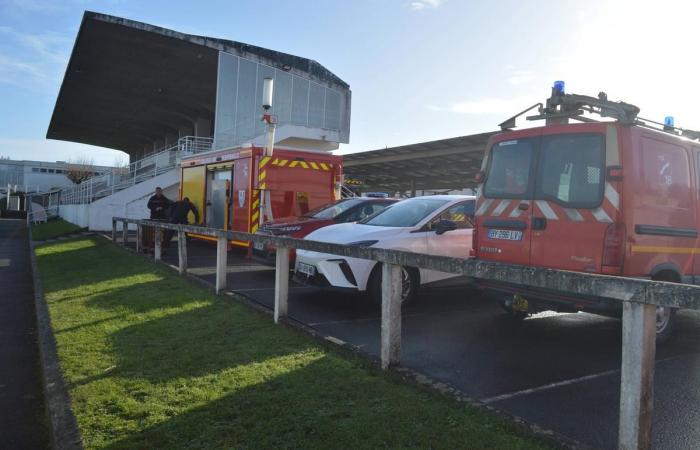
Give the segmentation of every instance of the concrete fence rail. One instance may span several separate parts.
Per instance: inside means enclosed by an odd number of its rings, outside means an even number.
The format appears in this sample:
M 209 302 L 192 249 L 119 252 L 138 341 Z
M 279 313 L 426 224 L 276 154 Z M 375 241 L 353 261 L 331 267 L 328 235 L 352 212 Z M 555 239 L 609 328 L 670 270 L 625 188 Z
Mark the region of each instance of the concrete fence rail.
M 140 249 L 143 226 L 154 227 L 158 236 L 164 230 L 177 231 L 178 237 L 179 273 L 187 272 L 187 248 L 185 236 L 189 233 L 217 238 L 216 255 L 216 292 L 226 290 L 227 240 L 234 240 L 273 245 L 277 247 L 275 287 L 274 319 L 277 323 L 285 318 L 288 310 L 289 250 L 294 248 L 382 262 L 381 364 L 384 369 L 399 364 L 401 348 L 401 266 L 421 268 L 463 275 L 477 280 L 506 282 L 512 285 L 543 289 L 556 293 L 593 296 L 612 302 L 619 302 L 623 313 L 621 387 L 619 442 L 619 449 L 649 449 L 651 444 L 651 421 L 653 409 L 653 385 L 655 357 L 656 306 L 700 310 L 700 286 L 655 281 L 505 264 L 495 262 L 428 255 L 370 247 L 351 246 L 285 237 L 255 234 L 187 225 L 179 225 L 153 221 L 114 217 L 112 221 L 112 241 L 118 243 L 118 224 L 121 223 L 121 239 L 126 246 L 128 224 L 135 224 L 137 229 L 137 250 Z M 161 260 L 160 240 L 156 238 L 155 259 Z

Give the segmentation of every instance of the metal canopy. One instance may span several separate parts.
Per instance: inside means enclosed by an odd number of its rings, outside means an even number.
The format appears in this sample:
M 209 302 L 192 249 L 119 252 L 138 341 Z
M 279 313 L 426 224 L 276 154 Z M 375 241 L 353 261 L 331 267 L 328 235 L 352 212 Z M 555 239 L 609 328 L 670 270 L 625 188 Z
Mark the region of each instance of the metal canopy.
M 393 192 L 400 191 L 442 189 L 457 190 L 475 186 L 474 176 L 478 172 L 488 140 L 495 132 L 477 134 L 364 152 L 343 155 L 345 179 L 358 180 L 363 191 L 373 190 Z
M 177 138 L 181 129 L 191 128 L 195 121 L 202 119 L 214 124 L 217 79 L 218 51 L 224 51 L 294 73 L 302 73 L 311 79 L 348 85 L 315 61 L 234 41 L 191 35 L 131 20 L 87 11 L 84 15 L 47 132 L 47 138 L 95 145 L 125 151 L 133 157 L 143 152 L 145 147 L 169 136 Z

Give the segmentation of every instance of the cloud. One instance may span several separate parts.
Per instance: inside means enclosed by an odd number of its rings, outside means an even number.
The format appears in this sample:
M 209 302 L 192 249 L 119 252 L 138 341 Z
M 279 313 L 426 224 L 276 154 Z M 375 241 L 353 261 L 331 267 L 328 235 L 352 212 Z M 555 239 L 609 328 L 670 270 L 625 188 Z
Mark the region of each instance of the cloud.
M 417 11 L 429 8 L 438 8 L 443 2 L 443 0 L 420 0 L 409 3 L 409 8 L 413 11 Z
M 510 76 L 507 78 L 507 82 L 512 85 L 520 85 L 532 82 L 535 78 L 533 72 L 526 70 L 513 70 Z
M 116 150 L 64 141 L 41 139 L 12 139 L 0 138 L 0 155 L 16 160 L 64 161 L 83 157 L 87 157 L 93 160 L 94 164 L 110 166 L 115 164 L 116 160 L 121 160 L 128 159 L 125 153 Z
M 0 83 L 12 84 L 20 86 L 53 84 L 59 81 L 67 63 L 71 40 L 68 36 L 50 32 L 32 33 L 20 32 L 9 26 L 0 26 Z

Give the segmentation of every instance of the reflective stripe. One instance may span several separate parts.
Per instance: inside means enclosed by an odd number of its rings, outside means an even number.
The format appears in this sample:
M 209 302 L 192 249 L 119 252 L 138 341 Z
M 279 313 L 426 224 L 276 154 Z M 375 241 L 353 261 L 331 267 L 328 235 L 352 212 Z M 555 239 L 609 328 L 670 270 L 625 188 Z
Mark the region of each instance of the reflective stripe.
M 513 209 L 509 215 L 510 218 L 516 218 L 520 216 L 524 211 L 519 208 L 520 204 L 525 204 L 530 205 L 530 201 L 528 200 L 521 200 L 516 202 L 519 204 Z
M 602 208 L 599 207 L 591 211 L 593 215 L 599 222 L 610 223 L 614 222 L 611 219 L 608 215 Z
M 501 215 L 506 208 L 507 208 L 510 203 L 510 200 L 502 200 L 495 209 L 492 213 L 491 215 L 496 216 L 497 216 Z
M 558 217 L 554 211 L 546 201 L 539 200 L 535 202 L 546 218 L 550 220 L 558 220 Z
M 574 221 L 579 222 L 583 221 L 584 219 L 580 212 L 578 210 L 574 209 L 567 208 L 563 208 L 563 209 L 570 220 Z
M 480 206 L 477 210 L 475 214 L 475 215 L 480 216 L 478 215 L 483 215 L 490 206 L 493 201 L 492 199 L 486 199 Z
M 618 193 L 610 183 L 605 183 L 605 197 L 612 205 L 616 210 L 619 210 L 619 203 L 620 199 Z

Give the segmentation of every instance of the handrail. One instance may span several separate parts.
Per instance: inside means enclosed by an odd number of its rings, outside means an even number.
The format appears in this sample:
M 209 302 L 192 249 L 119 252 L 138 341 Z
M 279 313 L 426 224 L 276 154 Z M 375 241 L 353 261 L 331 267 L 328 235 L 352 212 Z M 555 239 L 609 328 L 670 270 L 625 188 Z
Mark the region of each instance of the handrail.
M 161 234 L 164 229 L 178 232 L 179 271 L 184 274 L 187 270 L 187 233 L 216 237 L 216 292 L 226 289 L 228 241 L 234 240 L 276 245 L 274 319 L 276 323 L 288 316 L 289 249 L 294 248 L 382 262 L 381 364 L 385 369 L 399 363 L 401 344 L 401 318 L 402 266 L 416 267 L 464 275 L 480 280 L 497 281 L 515 285 L 545 289 L 555 293 L 590 295 L 620 303 L 623 311 L 621 385 L 618 446 L 622 449 L 649 449 L 651 445 L 651 428 L 653 409 L 653 386 L 655 359 L 656 305 L 700 310 L 700 287 L 682 284 L 506 264 L 496 262 L 428 255 L 387 249 L 327 243 L 309 240 L 208 228 L 199 226 L 172 224 L 154 221 L 114 217 L 112 221 L 112 241 L 117 242 L 117 222 L 122 222 L 122 237 L 125 246 L 128 238 L 128 224 L 137 224 L 137 252 L 140 248 L 143 228 L 147 226 L 156 230 L 154 259 L 159 260 L 161 256 Z

